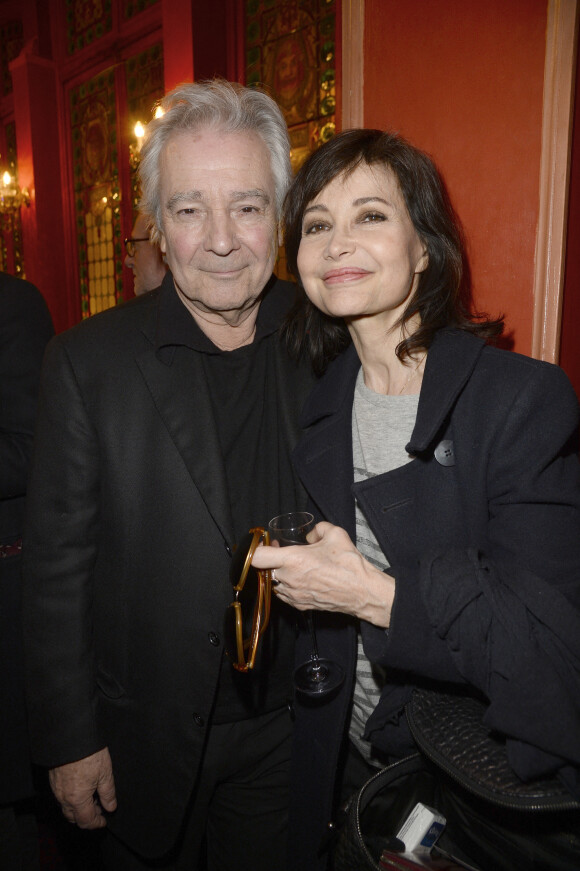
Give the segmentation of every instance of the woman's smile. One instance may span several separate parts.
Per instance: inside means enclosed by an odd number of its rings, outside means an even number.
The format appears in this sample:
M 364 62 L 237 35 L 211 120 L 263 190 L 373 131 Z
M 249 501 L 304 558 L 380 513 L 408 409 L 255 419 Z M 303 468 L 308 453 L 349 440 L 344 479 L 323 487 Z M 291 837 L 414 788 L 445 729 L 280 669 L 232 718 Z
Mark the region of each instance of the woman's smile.
M 336 269 L 330 270 L 322 276 L 322 280 L 327 284 L 336 284 L 359 280 L 359 279 L 364 278 L 372 273 L 368 270 L 356 267 L 344 267 Z

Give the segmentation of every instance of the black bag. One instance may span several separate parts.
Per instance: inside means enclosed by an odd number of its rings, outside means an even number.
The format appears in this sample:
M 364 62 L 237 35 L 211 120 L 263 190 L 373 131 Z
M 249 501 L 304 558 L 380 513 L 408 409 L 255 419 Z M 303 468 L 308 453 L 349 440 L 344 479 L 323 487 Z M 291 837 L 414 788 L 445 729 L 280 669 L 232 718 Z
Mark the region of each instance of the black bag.
M 414 739 L 421 752 L 393 764 L 374 775 L 349 800 L 333 857 L 333 871 L 358 871 L 406 867 L 394 854 L 379 864 L 381 854 L 418 801 L 443 813 L 447 824 L 431 855 L 444 856 L 477 871 L 580 871 L 580 805 L 556 779 L 544 779 L 530 783 L 522 783 L 509 767 L 504 744 L 500 738 L 489 734 L 482 721 L 485 704 L 474 698 L 421 690 L 415 692 L 406 709 L 407 719 Z

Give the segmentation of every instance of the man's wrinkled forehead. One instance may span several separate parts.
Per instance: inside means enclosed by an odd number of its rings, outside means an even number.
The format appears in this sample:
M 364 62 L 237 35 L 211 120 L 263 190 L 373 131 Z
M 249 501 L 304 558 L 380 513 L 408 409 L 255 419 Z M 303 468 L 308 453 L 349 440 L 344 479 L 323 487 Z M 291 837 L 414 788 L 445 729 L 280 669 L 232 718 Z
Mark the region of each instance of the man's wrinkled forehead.
M 160 165 L 160 187 L 164 201 L 163 206 L 170 209 L 183 200 L 207 205 L 218 197 L 222 201 L 235 205 L 245 200 L 252 201 L 266 209 L 276 209 L 276 186 L 271 163 L 271 155 L 261 136 L 253 130 L 231 131 L 212 126 L 194 130 L 176 130 L 168 139 L 161 154 Z

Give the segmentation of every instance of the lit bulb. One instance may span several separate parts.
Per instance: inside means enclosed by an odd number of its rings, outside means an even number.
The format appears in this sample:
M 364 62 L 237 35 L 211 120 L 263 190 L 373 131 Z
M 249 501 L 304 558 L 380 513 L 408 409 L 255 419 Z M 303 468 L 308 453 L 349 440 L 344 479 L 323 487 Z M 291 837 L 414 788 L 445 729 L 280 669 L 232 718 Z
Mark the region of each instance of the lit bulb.
M 143 143 L 144 134 L 145 132 L 143 124 L 138 120 L 134 128 L 134 132 L 136 139 L 136 153 L 139 154 Z
M 3 184 L 5 187 L 9 187 L 11 183 L 12 180 L 9 172 L 5 171 L 2 177 Z
M 164 113 L 163 108 L 159 105 L 158 105 L 155 110 L 154 116 L 156 119 L 162 117 Z

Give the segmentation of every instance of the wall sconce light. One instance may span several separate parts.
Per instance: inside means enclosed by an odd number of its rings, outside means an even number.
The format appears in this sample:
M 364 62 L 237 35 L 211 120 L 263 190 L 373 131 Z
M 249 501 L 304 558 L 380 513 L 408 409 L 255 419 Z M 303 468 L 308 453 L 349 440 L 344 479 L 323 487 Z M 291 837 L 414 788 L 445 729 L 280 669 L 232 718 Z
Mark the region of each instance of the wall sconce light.
M 137 171 L 140 161 L 140 153 L 144 139 L 145 131 L 143 123 L 139 120 L 135 124 L 133 130 L 134 141 L 130 142 L 129 148 L 130 166 L 133 171 Z M 161 106 L 157 105 L 154 114 L 154 118 L 158 118 L 162 116 L 164 112 Z
M 19 208 L 23 205 L 30 206 L 30 197 L 27 189 L 21 189 L 7 170 L 2 175 L 0 187 L 0 213 L 7 215 L 14 215 Z
M 112 192 L 109 184 L 101 184 L 93 187 L 90 191 L 88 205 L 88 209 L 95 219 L 95 223 L 99 225 L 104 214 L 107 208 L 114 208 L 118 199 L 118 194 Z
M 131 142 L 129 146 L 130 154 L 130 166 L 134 171 L 138 168 L 140 160 L 140 153 L 143 142 L 145 130 L 143 124 L 139 121 L 137 121 L 134 127 L 134 131 L 135 142 Z
M 140 152 L 142 145 L 145 131 L 143 125 L 140 121 L 137 121 L 134 128 L 134 131 L 137 142 L 136 147 L 138 152 Z

